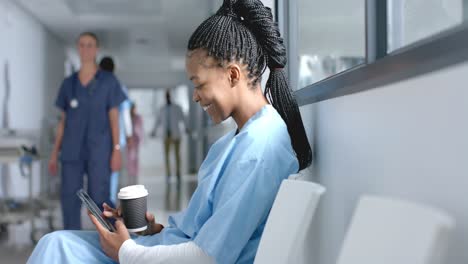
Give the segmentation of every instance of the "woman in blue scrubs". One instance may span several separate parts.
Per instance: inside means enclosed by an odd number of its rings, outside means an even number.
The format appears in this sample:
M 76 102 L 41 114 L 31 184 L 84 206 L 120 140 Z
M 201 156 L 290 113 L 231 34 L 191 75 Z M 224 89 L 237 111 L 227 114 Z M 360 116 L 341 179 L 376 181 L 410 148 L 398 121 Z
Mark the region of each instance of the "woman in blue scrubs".
M 28 263 L 69 263 L 73 262 L 96 263 L 253 263 L 258 246 L 273 202 L 282 180 L 311 164 L 312 154 L 302 122 L 299 110 L 285 78 L 286 51 L 270 9 L 264 6 L 260 0 L 225 0 L 221 8 L 198 27 L 189 40 L 186 68 L 189 78 L 194 84 L 193 100 L 203 108 L 216 124 L 230 117 L 236 122 L 237 128 L 219 139 L 210 149 L 198 173 L 198 186 L 185 210 L 170 217 L 168 227 L 155 223 L 153 215 L 147 215 L 150 230 L 145 236 L 130 237 L 125 226 L 120 220 L 116 221 L 116 232 L 112 233 L 105 229 L 91 216 L 99 232 L 57 232 L 47 235 L 41 240 L 30 258 Z M 271 69 L 264 95 L 260 86 L 260 79 L 266 67 Z M 106 216 L 118 216 L 116 210 L 106 207 Z
M 118 107 L 120 103 L 126 99 L 119 83 L 112 73 L 99 70 L 96 64 L 96 57 L 99 46 L 98 38 L 92 32 L 85 32 L 80 35 L 77 41 L 77 47 L 80 58 L 81 68 L 63 81 L 56 100 L 56 106 L 61 110 L 61 119 L 58 125 L 55 142 L 49 163 L 49 170 L 54 176 L 57 172 L 57 164 L 60 157 L 62 181 L 61 197 L 64 229 L 73 230 L 81 229 L 80 211 L 81 203 L 75 192 L 83 187 L 84 174 L 87 175 L 88 194 L 100 205 L 105 202 L 109 202 L 110 179 L 111 171 L 116 171 L 120 169 L 121 163 L 119 140 Z

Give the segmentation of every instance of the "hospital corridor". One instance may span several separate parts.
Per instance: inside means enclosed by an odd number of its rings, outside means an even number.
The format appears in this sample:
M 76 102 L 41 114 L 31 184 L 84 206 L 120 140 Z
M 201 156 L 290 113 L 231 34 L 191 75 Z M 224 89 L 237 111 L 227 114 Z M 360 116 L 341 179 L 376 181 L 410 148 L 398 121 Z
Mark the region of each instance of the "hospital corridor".
M 35 263 L 126 263 L 387 264 L 468 264 L 468 166 L 468 4 L 468 0 L 71 0 L 0 0 L 0 264 Z

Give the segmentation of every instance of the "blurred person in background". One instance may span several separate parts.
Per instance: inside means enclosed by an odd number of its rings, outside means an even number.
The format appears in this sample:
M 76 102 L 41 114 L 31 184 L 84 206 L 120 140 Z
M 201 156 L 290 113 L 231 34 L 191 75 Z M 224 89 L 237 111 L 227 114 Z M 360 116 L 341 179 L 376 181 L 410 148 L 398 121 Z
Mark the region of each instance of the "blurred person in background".
M 128 92 L 126 87 L 123 84 L 121 87 L 123 93 L 126 95 L 127 99 L 122 102 L 119 106 L 119 142 L 121 150 L 123 164 L 126 160 L 126 145 L 131 139 L 133 131 L 130 110 L 131 112 L 131 102 L 128 98 Z M 120 171 L 113 171 L 111 175 L 110 184 L 110 197 L 111 201 L 115 204 L 117 199 L 117 191 L 120 185 L 131 185 L 125 179 L 125 165 L 124 163 Z M 114 61 L 111 57 L 107 56 L 102 58 L 99 65 L 102 70 L 109 72 L 114 73 L 115 69 L 115 65 Z
M 127 161 L 128 181 L 128 185 L 134 185 L 138 183 L 139 163 L 139 146 L 143 139 L 144 134 L 143 125 L 143 121 L 141 117 L 136 110 L 136 106 L 135 102 L 132 102 L 131 112 L 131 116 L 133 131 L 132 137 L 127 146 Z
M 180 142 L 182 133 L 180 128 L 180 124 L 183 123 L 187 133 L 189 132 L 186 119 L 181 107 L 171 101 L 171 95 L 169 89 L 166 92 L 166 105 L 160 108 L 159 114 L 151 134 L 152 138 L 156 136 L 158 128 L 163 124 L 164 142 L 165 165 L 167 180 L 168 183 L 171 175 L 170 156 L 170 152 L 172 146 L 175 153 L 176 166 L 177 186 L 180 186 L 181 178 Z

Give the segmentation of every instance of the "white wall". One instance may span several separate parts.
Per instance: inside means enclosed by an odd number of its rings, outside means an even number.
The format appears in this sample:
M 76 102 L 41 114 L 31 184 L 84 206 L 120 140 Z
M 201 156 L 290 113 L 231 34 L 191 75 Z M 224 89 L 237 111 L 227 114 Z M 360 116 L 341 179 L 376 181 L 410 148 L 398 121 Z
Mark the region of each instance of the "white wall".
M 450 247 L 448 264 L 468 263 L 468 202 L 467 194 L 468 186 L 468 168 L 467 164 L 468 152 L 468 91 L 465 84 L 468 83 L 468 62 L 433 73 L 365 92 L 333 99 L 307 106 L 301 108 L 309 137 L 313 144 L 316 154 L 312 172 L 312 179 L 321 183 L 327 187 L 327 192 L 321 203 L 315 233 L 308 237 L 315 248 L 311 253 L 322 264 L 334 264 L 357 200 L 361 194 L 368 193 L 398 197 L 438 207 L 455 217 L 457 224 Z
M 49 107 L 48 102 L 54 97 L 60 83 L 64 76 L 64 52 L 62 43 L 46 31 L 44 27 L 30 16 L 15 6 L 4 1 L 3 7 L 0 11 L 8 13 L 9 21 L 0 21 L 0 32 L 2 32 L 0 44 L 0 62 L 8 61 L 10 65 L 10 76 L 12 91 L 10 105 L 10 112 L 13 116 L 11 123 L 12 128 L 17 129 L 38 129 L 40 126 L 41 118 Z M 3 85 L 3 79 L 1 85 Z
M 7 60 L 9 64 L 11 89 L 9 106 L 10 118 L 10 128 L 19 131 L 32 131 L 38 135 L 44 118 L 55 111 L 53 105 L 59 86 L 64 76 L 64 51 L 63 44 L 46 30 L 41 24 L 10 1 L 0 0 L 0 102 L 2 102 L 5 94 L 5 86 L 3 65 Z M 17 164 L 12 164 L 11 169 L 14 187 L 12 193 L 16 193 L 14 188 L 22 188 L 27 183 L 20 176 L 18 182 Z M 36 177 L 39 172 L 36 170 Z

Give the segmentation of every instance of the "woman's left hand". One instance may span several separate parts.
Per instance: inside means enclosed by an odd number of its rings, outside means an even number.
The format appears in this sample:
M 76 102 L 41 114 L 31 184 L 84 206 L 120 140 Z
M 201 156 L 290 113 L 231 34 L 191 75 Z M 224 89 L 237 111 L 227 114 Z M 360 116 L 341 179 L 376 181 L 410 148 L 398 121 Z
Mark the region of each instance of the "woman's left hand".
M 100 242 L 102 249 L 107 256 L 108 256 L 119 263 L 119 256 L 118 258 L 120 248 L 124 242 L 130 238 L 129 232 L 124 224 L 121 220 L 116 220 L 115 224 L 116 232 L 111 232 L 101 225 L 97 219 L 91 214 L 88 214 L 91 220 L 96 227 L 100 238 Z

